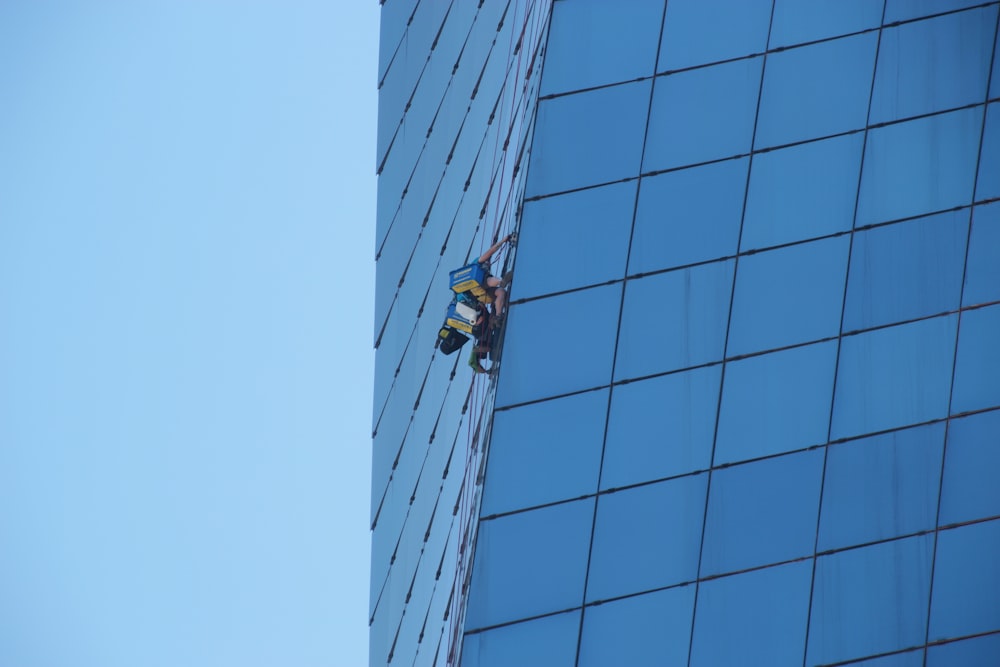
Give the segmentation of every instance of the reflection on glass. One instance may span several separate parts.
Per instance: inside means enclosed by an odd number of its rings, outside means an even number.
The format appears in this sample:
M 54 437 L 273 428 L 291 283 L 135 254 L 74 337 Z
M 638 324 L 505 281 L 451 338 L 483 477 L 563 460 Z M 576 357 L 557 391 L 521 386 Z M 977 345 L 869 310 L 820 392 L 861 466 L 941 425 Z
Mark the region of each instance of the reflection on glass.
M 641 181 L 634 233 L 629 261 L 629 274 L 640 273 L 735 255 L 746 186 L 748 158 L 741 158 L 693 168 L 664 173 Z
M 996 667 L 996 656 L 1000 655 L 1000 633 L 941 645 L 928 647 L 926 667 Z
M 982 124 L 983 107 L 976 107 L 873 129 L 869 134 L 865 154 L 856 225 L 860 226 L 942 210 L 970 203 Z
M 868 660 L 864 660 L 856 663 L 851 663 L 853 667 L 923 667 L 924 652 L 922 648 L 918 650 L 905 652 Z
M 495 414 L 481 514 L 485 516 L 576 497 L 596 492 L 608 398 L 607 389 L 523 406 L 507 411 L 500 411 Z
M 694 597 L 694 586 L 684 586 L 624 599 L 586 608 L 581 639 L 579 667 L 607 667 L 611 665 L 626 665 L 633 667 L 687 664 Z
M 629 181 L 524 203 L 517 259 L 516 292 L 518 298 L 526 298 L 622 278 L 624 274 L 634 207 L 637 181 Z
M 872 97 L 870 123 L 878 123 L 983 102 L 986 93 L 998 7 L 993 6 L 970 11 L 961 12 L 887 28 L 882 31 L 879 59 Z
M 605 494 L 599 497 L 587 590 L 587 602 L 595 601 L 649 590 L 694 580 L 696 576 L 707 480 L 707 474 L 701 474 Z
M 511 306 L 508 313 L 508 325 L 502 351 L 504 372 L 500 375 L 497 392 L 497 408 L 556 395 L 598 387 L 609 383 L 621 298 L 622 285 L 616 284 L 588 289 Z
M 692 646 L 691 667 L 717 667 L 723 665 L 766 665 L 770 667 L 801 667 L 808 609 L 812 566 L 811 560 L 788 564 L 702 582 L 699 588 Z
M 643 167 L 644 172 L 682 166 L 745 154 L 750 150 L 763 58 L 756 57 L 729 63 L 658 77 L 655 85 Z
M 851 229 L 859 179 L 863 133 L 856 133 L 754 155 L 741 242 L 741 250 L 756 249 L 840 232 Z
M 949 389 L 954 351 L 957 317 L 952 315 L 872 331 L 843 338 L 841 350 L 834 403 L 831 438 L 838 439 L 917 423 L 943 417 L 947 414 Z
M 845 235 L 742 257 L 739 261 L 727 352 L 729 356 L 771 349 L 838 335 L 849 244 L 849 238 Z
M 832 663 L 907 648 L 924 642 L 930 586 L 930 576 L 934 545 L 933 533 L 912 538 L 882 543 L 867 547 L 849 550 L 817 558 L 806 662 L 810 665 Z
M 601 476 L 602 490 L 707 469 L 710 464 L 721 373 L 721 364 L 617 386 L 613 390 L 606 445 Z
M 755 146 L 762 147 L 789 143 L 864 128 L 878 34 L 873 32 L 792 49 L 769 55 L 765 72 Z
M 556 667 L 574 667 L 579 626 L 580 612 L 574 611 L 506 626 L 480 633 L 466 635 L 462 647 L 462 667 L 508 667 L 512 665 L 541 665 Z
M 979 171 L 976 190 L 976 201 L 1000 197 L 1000 103 L 992 103 L 987 108 L 987 114 L 981 149 Z M 994 67 L 1000 71 L 1000 67 Z M 1000 94 L 999 90 L 994 94 Z
M 963 295 L 963 305 L 971 305 L 1000 300 L 1000 201 L 983 206 L 979 206 L 974 209 L 966 269 L 965 285 Z
M 893 224 L 856 233 L 853 242 L 847 299 L 844 314 L 844 331 L 853 331 L 958 309 L 963 274 L 969 216 L 968 208 L 934 216 Z
M 593 498 L 539 509 L 481 522 L 475 550 L 475 560 L 467 608 L 466 628 L 471 630 L 579 606 L 586 570 L 586 561 L 593 519 Z
M 701 64 L 719 61 L 765 51 L 772 0 L 669 0 L 666 12 L 658 71 L 674 70 Z
M 663 12 L 663 2 L 608 3 L 603 0 L 575 0 L 571 2 L 558 2 L 553 5 L 551 25 L 545 52 L 541 94 L 546 95 L 635 79 L 653 74 Z M 622 35 L 628 35 L 628 39 L 622 39 Z
M 933 595 L 931 605 L 929 640 L 932 641 L 1000 630 L 1000 603 L 996 594 L 1000 587 L 1000 570 L 996 557 L 1000 550 L 1000 519 L 943 531 L 939 534 L 934 573 Z
M 701 572 L 702 577 L 798 558 L 812 553 L 815 539 L 823 458 L 823 450 L 814 450 L 726 468 L 714 472 L 710 491 Z
M 526 196 L 544 195 L 636 176 L 642 152 L 651 81 L 647 80 L 539 101 L 526 188 Z
M 980 0 L 886 0 L 884 21 L 886 25 L 899 21 L 918 18 L 980 4 Z
M 770 39 L 770 48 L 797 44 L 878 27 L 880 22 L 882 8 L 880 3 L 869 0 L 813 0 L 807 4 L 796 0 L 775 0 Z
M 938 423 L 836 445 L 829 448 L 824 483 L 818 549 L 822 551 L 892 538 L 934 528 L 936 516 L 942 451 L 944 440 L 944 423 Z
M 958 351 L 956 360 L 954 393 L 952 401 L 952 413 L 960 413 L 1000 405 L 1000 357 L 1000 347 L 997 343 L 1000 332 L 1000 305 L 963 312 L 960 328 Z
M 615 379 L 634 378 L 707 363 L 722 359 L 733 274 L 734 261 L 728 260 L 627 281 L 615 373 Z
M 723 384 L 723 391 L 715 457 L 715 465 L 756 458 L 826 442 L 836 353 L 836 340 L 744 359 L 727 364 Z
M 945 525 L 1000 515 L 1000 486 L 996 482 L 996 473 L 1000 468 L 1000 411 L 994 411 L 952 420 L 949 426 L 940 511 L 940 524 Z

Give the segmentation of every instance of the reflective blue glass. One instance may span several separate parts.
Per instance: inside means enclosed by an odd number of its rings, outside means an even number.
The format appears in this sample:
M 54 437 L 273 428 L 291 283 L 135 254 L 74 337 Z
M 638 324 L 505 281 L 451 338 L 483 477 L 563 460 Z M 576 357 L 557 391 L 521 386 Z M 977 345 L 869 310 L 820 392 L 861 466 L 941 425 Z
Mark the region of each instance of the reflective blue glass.
M 878 34 L 873 32 L 769 54 L 765 70 L 760 111 L 755 142 L 756 148 L 789 143 L 862 128 L 865 123 Z
M 524 406 L 495 414 L 481 513 L 485 516 L 581 496 L 596 491 L 608 401 L 608 390 L 600 390 Z
M 760 457 L 826 442 L 836 353 L 836 340 L 739 360 L 727 364 L 723 382 L 723 392 L 715 455 L 715 465 Z
M 658 71 L 673 70 L 763 52 L 766 47 L 772 0 L 742 0 L 735 2 L 728 0 L 668 0 L 659 60 Z
M 921 648 L 920 650 L 910 651 L 858 662 L 851 663 L 852 667 L 924 667 L 924 652 Z
M 740 221 L 746 187 L 748 158 L 741 158 L 698 167 L 670 172 L 641 180 L 635 226 L 629 261 L 629 273 L 632 274 L 699 262 L 734 255 L 738 241 Z
M 976 201 L 1000 197 L 1000 103 L 993 103 L 988 106 L 980 156 L 980 161 L 976 192 Z M 995 70 L 1000 70 L 1000 66 L 994 65 Z
M 558 93 L 653 75 L 663 13 L 663 2 L 651 2 L 609 3 L 603 0 L 574 0 L 570 2 L 557 2 L 553 5 L 550 31 L 546 48 L 541 91 L 542 95 Z
M 633 211 L 635 206 L 636 181 L 619 183 L 524 203 L 517 261 L 516 288 L 517 298 L 531 297 L 624 277 Z
M 585 608 L 581 641 L 579 667 L 607 667 L 611 665 L 627 665 L 631 667 L 657 667 L 663 665 L 683 665 L 687 662 L 694 598 L 694 586 L 685 586 L 628 598 Z
M 628 384 L 615 386 L 613 390 L 606 445 L 601 475 L 601 487 L 607 489 L 707 469 L 711 463 L 711 454 L 721 377 L 721 364 L 704 368 L 662 376 Z
M 950 421 L 941 495 L 940 524 L 945 525 L 1000 515 L 1000 486 L 995 478 L 1000 467 L 1000 411 L 993 411 Z
M 593 498 L 542 508 L 481 522 L 475 548 L 475 558 L 467 607 L 466 627 L 471 630 L 547 613 L 569 609 L 579 605 L 587 566 L 586 561 L 590 541 L 594 502 Z
M 926 667 L 996 667 L 997 658 L 1000 654 L 1000 633 L 941 645 L 928 647 Z
M 898 21 L 916 18 L 963 8 L 978 4 L 982 4 L 980 0 L 886 0 L 884 23 L 889 24 Z
M 834 403 L 831 438 L 838 439 L 918 423 L 946 416 L 948 408 L 948 398 L 956 331 L 956 317 L 951 315 L 878 330 L 843 338 Z
M 544 100 L 539 102 L 525 196 L 543 195 L 617 180 L 636 175 L 640 163 L 651 82 L 647 80 Z
M 952 413 L 958 413 L 1000 405 L 1000 361 L 1000 307 L 1000 305 L 964 312 L 961 321 L 955 371 L 955 383 L 952 404 Z
M 570 293 L 511 306 L 507 315 L 508 325 L 503 348 L 503 371 L 498 382 L 496 405 L 500 407 L 604 385 L 610 381 L 622 286 L 615 284 Z
M 699 587 L 692 645 L 691 667 L 719 667 L 725 665 L 766 665 L 770 667 L 801 667 L 809 601 L 810 578 L 812 570 L 811 560 L 788 564 L 702 582 Z
M 976 207 L 973 212 L 971 234 L 966 269 L 965 285 L 963 295 L 963 305 L 970 305 L 1000 300 L 1000 201 L 991 204 Z
M 860 170 L 863 133 L 848 135 L 754 155 L 741 241 L 741 250 L 756 249 L 830 234 L 850 229 L 853 220 Z
M 873 129 L 869 132 L 862 174 L 857 220 L 859 226 L 970 204 L 982 123 L 982 106 Z
M 936 518 L 942 451 L 944 440 L 944 423 L 929 425 L 849 442 L 829 447 L 823 491 L 818 549 L 822 551 L 887 539 L 934 528 Z
M 997 6 L 952 14 L 883 29 L 870 114 L 870 123 L 879 123 L 981 102 L 985 100 L 997 14 Z
M 732 284 L 734 261 L 728 260 L 627 281 L 615 371 L 615 380 L 649 375 L 711 362 L 722 358 Z
M 992 73 L 990 85 L 990 90 L 989 94 L 991 99 L 1000 98 L 1000 68 L 994 65 L 992 69 Z M 994 52 L 994 63 L 1000 62 L 1000 40 L 997 40 Z
M 969 212 L 965 209 L 862 231 L 855 234 L 851 256 L 848 290 L 844 313 L 844 331 L 853 331 L 955 310 L 959 305 L 965 257 Z
M 744 154 L 750 151 L 763 58 L 755 57 L 725 64 L 658 77 L 655 85 L 642 171 L 660 170 Z
M 696 576 L 707 481 L 706 473 L 600 495 L 598 502 L 586 598 L 588 602 L 615 597 L 694 580 Z
M 1000 560 L 996 557 L 1000 550 L 1000 519 L 943 531 L 939 533 L 934 573 L 933 595 L 931 605 L 929 640 L 932 641 L 1000 630 L 1000 571 Z
M 806 664 L 811 665 L 831 663 L 907 648 L 924 643 L 934 542 L 933 533 L 912 538 L 882 543 L 867 547 L 840 552 L 817 558 Z
M 740 257 L 738 264 L 727 355 L 738 355 L 800 343 L 838 335 L 850 238 L 845 235 Z
M 822 39 L 878 27 L 881 19 L 882 4 L 868 0 L 812 0 L 808 3 L 804 3 L 799 0 L 775 0 L 769 47 L 773 48 Z
M 726 468 L 714 472 L 710 491 L 701 569 L 702 577 L 798 558 L 812 553 L 815 540 L 823 462 L 823 450 L 813 450 Z
M 559 667 L 574 667 L 579 629 L 580 611 L 573 611 L 497 628 L 485 632 L 466 635 L 462 648 L 462 667 L 508 667 L 512 665 L 533 665 Z

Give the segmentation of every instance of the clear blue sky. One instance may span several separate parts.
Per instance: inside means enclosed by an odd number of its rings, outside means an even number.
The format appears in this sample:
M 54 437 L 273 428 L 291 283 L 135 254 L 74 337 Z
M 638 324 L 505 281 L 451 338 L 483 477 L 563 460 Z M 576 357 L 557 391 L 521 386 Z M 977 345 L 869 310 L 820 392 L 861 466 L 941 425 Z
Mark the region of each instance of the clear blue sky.
M 374 165 L 378 4 L 321 0 L 12 0 L 0 4 L 0 664 L 6 667 L 352 666 L 366 664 L 374 214 Z

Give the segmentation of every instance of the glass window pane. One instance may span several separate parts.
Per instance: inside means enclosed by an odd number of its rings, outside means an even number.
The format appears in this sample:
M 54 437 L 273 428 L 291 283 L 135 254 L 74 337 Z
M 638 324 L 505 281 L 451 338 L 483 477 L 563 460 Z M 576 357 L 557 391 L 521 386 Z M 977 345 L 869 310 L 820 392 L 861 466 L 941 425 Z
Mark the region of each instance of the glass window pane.
M 727 355 L 738 355 L 795 344 L 838 335 L 850 238 L 844 236 L 777 249 L 742 257 L 738 264 Z
M 874 129 L 869 133 L 862 174 L 857 220 L 859 226 L 938 211 L 970 203 L 982 124 L 982 106 L 915 120 Z
M 944 440 L 944 423 L 939 423 L 844 443 L 829 447 L 824 484 L 818 548 L 822 551 L 878 541 L 934 528 L 936 519 L 941 459 Z
M 940 524 L 945 525 L 1000 515 L 1000 486 L 997 482 L 997 472 L 1000 468 L 1000 410 L 952 420 L 949 426 L 940 511 Z
M 637 175 L 642 153 L 651 82 L 647 80 L 539 101 L 526 188 L 526 196 L 544 195 L 617 180 Z
M 852 224 L 859 180 L 863 139 L 862 132 L 754 155 L 741 242 L 741 250 L 762 248 L 849 230 Z M 821 172 L 824 178 L 816 177 Z
M 517 256 L 517 298 L 528 298 L 592 284 L 597 284 L 624 277 L 631 225 L 635 205 L 636 180 L 524 203 Z
M 843 338 L 834 403 L 831 438 L 838 439 L 923 422 L 947 415 L 949 390 L 957 319 L 952 315 L 877 330 Z
M 721 364 L 685 372 L 676 373 L 614 387 L 601 478 L 602 489 L 613 488 L 709 468 L 720 387 Z
M 597 487 L 608 395 L 607 389 L 571 396 L 495 413 L 485 487 L 483 493 L 482 515 L 486 516 L 594 493 Z
M 952 413 L 959 413 L 1000 405 L 1000 357 L 1000 305 L 963 312 L 960 327 L 958 351 L 956 362 L 954 395 L 952 401 Z
M 869 121 L 874 124 L 982 102 L 986 95 L 998 7 L 992 6 L 883 29 Z
M 934 546 L 934 534 L 920 536 L 837 553 L 817 559 L 806 664 L 813 665 L 831 663 L 910 647 L 924 642 L 930 586 L 930 571 Z
M 701 577 L 741 570 L 812 554 L 815 540 L 823 459 L 822 450 L 814 450 L 726 468 L 714 472 L 710 491 L 702 560 Z
M 732 283 L 734 261 L 729 260 L 627 281 L 615 372 L 615 380 L 650 375 L 711 362 L 722 359 Z
M 543 665 L 557 667 L 574 667 L 579 630 L 580 612 L 574 611 L 501 627 L 480 633 L 469 634 L 464 637 L 461 665 L 465 667 L 508 667 L 512 665 Z
M 581 640 L 579 667 L 608 667 L 614 665 L 627 665 L 631 667 L 657 667 L 663 665 L 682 665 L 687 663 L 694 598 L 694 586 L 685 586 L 624 599 L 586 608 Z
M 770 455 L 826 442 L 836 353 L 836 340 L 749 358 L 729 363 L 725 371 L 723 392 L 715 455 L 715 465 Z
M 629 274 L 641 273 L 735 255 L 738 241 L 740 221 L 746 187 L 748 159 L 742 158 L 658 175 L 641 181 L 634 233 L 629 261 Z
M 570 2 L 556 2 L 553 6 L 550 32 L 546 46 L 541 93 L 547 95 L 645 77 L 653 75 L 663 13 L 663 2 L 609 3 L 603 0 L 574 0 Z M 628 35 L 628 39 L 622 39 L 621 35 Z
M 980 0 L 887 0 L 884 20 L 886 25 L 899 21 L 911 19 L 954 10 L 978 4 L 982 4 Z
M 614 284 L 513 305 L 509 309 L 503 352 L 504 371 L 498 380 L 497 407 L 505 406 L 605 385 L 610 381 L 622 286 Z M 561 336 L 550 339 L 551 332 L 564 332 Z
M 673 70 L 763 52 L 766 45 L 771 9 L 771 0 L 668 0 L 665 19 L 658 71 Z
M 852 667 L 923 667 L 924 653 L 923 649 L 910 651 L 868 660 L 864 660 L 856 663 L 851 663 Z
M 928 647 L 926 667 L 995 667 L 997 658 L 1000 653 L 1000 633 L 946 644 Z
M 859 232 L 855 234 L 851 256 L 848 291 L 844 315 L 844 331 L 853 331 L 955 310 L 959 305 L 965 257 L 969 212 L 965 209 Z
M 933 595 L 931 607 L 929 640 L 932 641 L 1000 630 L 1000 572 L 1000 519 L 943 531 L 939 534 L 934 573 Z
M 976 191 L 976 201 L 1000 197 L 1000 103 L 988 104 L 980 157 L 980 163 Z M 1000 66 L 994 65 L 995 70 L 1000 70 Z
M 721 665 L 766 665 L 770 667 L 801 667 L 808 606 L 812 561 L 808 560 L 703 582 L 699 587 L 690 667 L 717 667 Z
M 471 630 L 579 606 L 586 573 L 586 562 L 593 522 L 594 498 L 537 509 L 480 522 L 466 616 L 466 628 Z
M 878 34 L 873 32 L 769 54 L 765 70 L 760 112 L 754 146 L 763 147 L 791 143 L 861 128 L 865 125 Z
M 1000 300 L 1000 201 L 988 205 L 975 207 L 973 214 L 963 297 L 963 305 L 971 305 Z
M 799 0 L 775 0 L 770 39 L 770 48 L 785 46 L 827 38 L 872 28 L 879 26 L 882 8 L 880 3 L 869 0 L 812 0 L 808 3 L 804 3 Z
M 588 602 L 636 593 L 696 579 L 707 481 L 706 473 L 620 491 L 599 496 L 586 598 Z
M 758 57 L 656 78 L 643 167 L 644 172 L 682 166 L 745 154 L 750 150 L 763 59 Z

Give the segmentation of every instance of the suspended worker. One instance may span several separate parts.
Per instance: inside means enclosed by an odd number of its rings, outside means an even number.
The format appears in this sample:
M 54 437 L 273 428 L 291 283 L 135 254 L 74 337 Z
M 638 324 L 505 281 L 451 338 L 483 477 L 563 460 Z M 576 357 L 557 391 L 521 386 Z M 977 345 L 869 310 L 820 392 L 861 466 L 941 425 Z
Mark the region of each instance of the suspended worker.
M 485 282 L 486 290 L 493 302 L 493 313 L 491 324 L 494 328 L 499 327 L 502 322 L 506 300 L 506 292 L 505 288 L 511 280 L 511 272 L 506 273 L 502 279 L 495 276 L 490 272 L 490 263 L 492 256 L 498 252 L 506 242 L 516 243 L 516 234 L 508 234 L 484 252 L 477 261 L 482 267 L 487 276 Z

